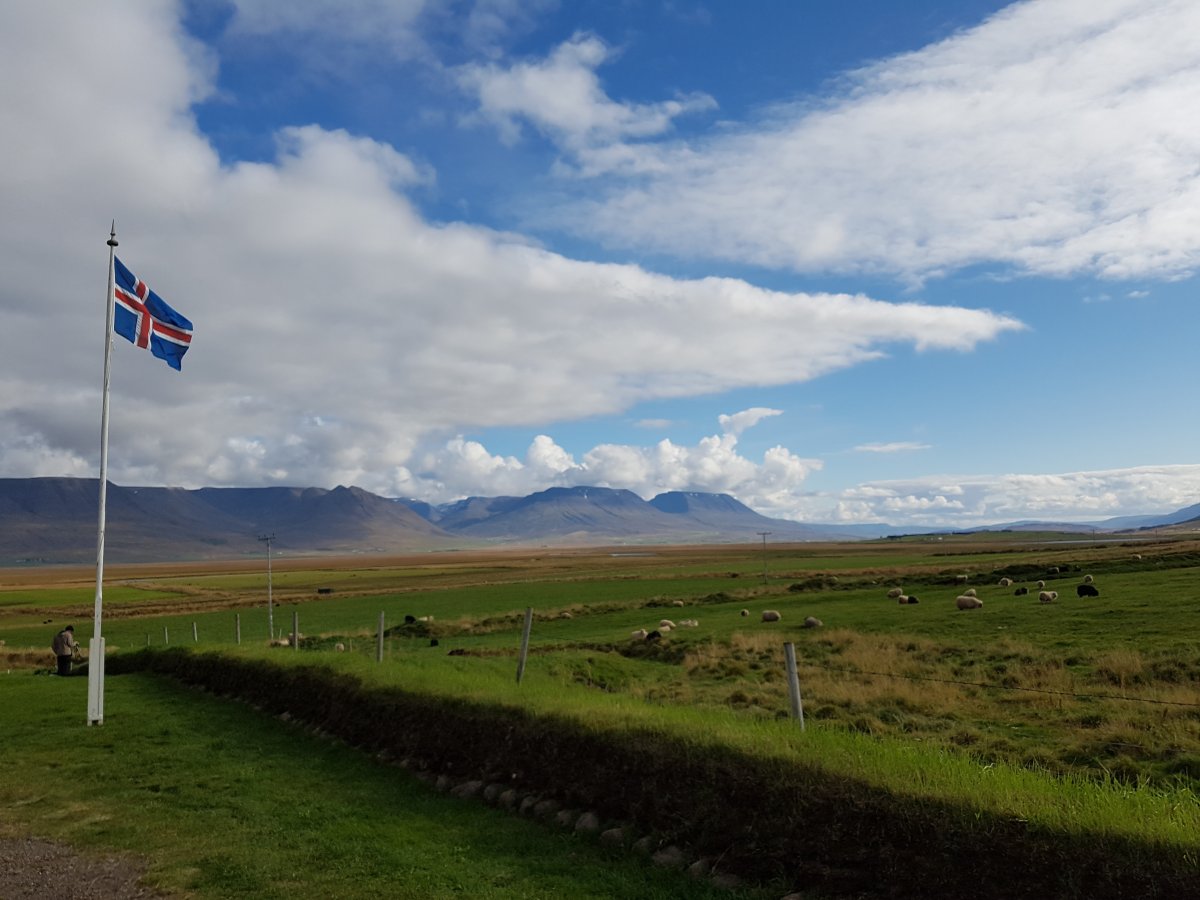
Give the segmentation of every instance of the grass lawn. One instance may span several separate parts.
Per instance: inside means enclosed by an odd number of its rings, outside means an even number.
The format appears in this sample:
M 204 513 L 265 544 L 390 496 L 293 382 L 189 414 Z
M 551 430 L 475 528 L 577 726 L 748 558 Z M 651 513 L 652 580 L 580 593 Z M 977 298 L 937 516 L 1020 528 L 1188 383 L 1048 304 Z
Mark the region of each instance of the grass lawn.
M 164 891 L 200 897 L 313 897 L 660 898 L 759 897 L 748 890 L 735 895 L 652 867 L 631 856 L 475 803 L 441 796 L 400 769 L 385 766 L 343 744 L 315 738 L 291 724 L 264 716 L 244 705 L 183 688 L 172 681 L 138 674 L 107 678 L 106 721 L 103 727 L 86 728 L 86 678 L 62 679 L 16 672 L 0 676 L 0 719 L 3 723 L 3 752 L 0 756 L 0 834 L 37 836 L 66 842 L 82 850 L 126 851 L 146 861 L 148 882 Z

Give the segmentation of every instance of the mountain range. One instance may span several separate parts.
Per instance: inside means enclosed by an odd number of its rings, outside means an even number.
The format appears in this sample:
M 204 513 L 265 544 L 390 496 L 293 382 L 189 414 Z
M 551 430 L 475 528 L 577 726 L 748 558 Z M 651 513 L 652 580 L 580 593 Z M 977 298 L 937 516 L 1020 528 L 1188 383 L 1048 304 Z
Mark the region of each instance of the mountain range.
M 805 524 L 763 516 L 727 494 L 673 491 L 645 500 L 628 490 L 588 486 L 550 488 L 524 497 L 473 497 L 438 506 L 414 500 L 385 498 L 356 487 L 318 488 L 211 488 L 125 487 L 108 484 L 105 539 L 106 559 L 116 562 L 149 562 L 204 558 L 235 558 L 264 552 L 260 539 L 271 536 L 278 551 L 287 554 L 340 553 L 394 553 L 525 545 L 673 544 L 758 541 L 765 532 L 776 542 L 865 539 L 898 533 L 932 532 L 939 529 L 900 529 L 886 525 L 837 526 Z M 82 563 L 95 559 L 99 493 L 97 479 L 57 478 L 0 479 L 0 565 Z M 1127 516 L 1096 523 L 1054 524 L 1027 522 L 991 526 L 991 530 L 1111 531 L 1169 526 L 1200 518 L 1200 503 L 1163 516 Z

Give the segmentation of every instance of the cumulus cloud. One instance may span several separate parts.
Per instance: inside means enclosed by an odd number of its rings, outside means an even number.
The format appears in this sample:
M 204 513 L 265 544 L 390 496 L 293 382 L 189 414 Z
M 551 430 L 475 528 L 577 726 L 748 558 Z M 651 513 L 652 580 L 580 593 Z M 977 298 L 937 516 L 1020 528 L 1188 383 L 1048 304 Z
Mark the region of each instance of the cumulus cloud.
M 644 169 L 652 155 L 635 149 L 634 142 L 668 133 L 677 116 L 713 109 L 716 103 L 709 95 L 697 93 L 648 104 L 612 101 L 604 91 L 594 70 L 612 56 L 612 50 L 593 34 L 578 34 L 558 47 L 545 59 L 520 62 L 507 66 L 496 64 L 469 64 L 458 70 L 459 86 L 478 98 L 478 116 L 497 127 L 505 141 L 516 142 L 523 122 L 529 123 L 577 162 L 583 172 L 591 174 L 618 168 L 635 171 Z
M 310 124 L 284 129 L 272 161 L 223 164 L 191 116 L 191 104 L 211 90 L 211 69 L 180 27 L 173 3 L 54 11 L 52 4 L 0 6 L 0 143 L 5 161 L 0 180 L 8 214 L 0 222 L 0 256 L 7 274 L 0 292 L 0 333 L 32 338 L 7 342 L 0 366 L 0 433 L 21 436 L 0 444 L 0 466 L 10 475 L 45 473 L 51 459 L 73 474 L 97 460 L 105 238 L 115 215 L 123 260 L 197 326 L 182 374 L 119 341 L 114 350 L 111 477 L 124 484 L 354 484 L 391 494 L 422 468 L 412 456 L 431 440 L 491 425 L 527 425 L 618 412 L 642 401 L 797 382 L 875 359 L 894 345 L 965 350 L 1023 326 L 987 310 L 890 303 L 863 296 L 776 292 L 732 278 L 677 279 L 629 265 L 591 263 L 548 252 L 518 237 L 462 223 L 431 224 L 416 211 L 404 190 L 433 176 L 385 143 Z M 645 483 L 726 486 L 740 463 L 726 434 L 704 448 L 661 447 L 632 455 L 598 447 L 582 462 L 614 481 L 626 469 Z M 773 470 L 785 482 L 805 465 L 781 454 Z M 549 472 L 569 464 L 549 448 L 538 464 Z M 663 472 L 672 459 L 688 472 L 672 481 Z M 497 479 L 516 467 L 504 459 L 493 467 Z M 137 55 L 111 53 L 120 45 L 138 45 Z
M 555 486 L 597 486 L 629 489 L 648 499 L 665 491 L 697 491 L 732 494 L 755 509 L 785 513 L 791 510 L 808 477 L 823 466 L 820 460 L 802 458 L 779 446 L 766 450 L 760 463 L 743 456 L 738 449 L 738 436 L 766 414 L 777 414 L 776 410 L 754 409 L 719 417 L 723 433 L 704 437 L 693 446 L 686 446 L 664 439 L 651 446 L 601 444 L 587 451 L 579 462 L 546 434 L 536 437 L 522 459 L 491 454 L 481 443 L 457 437 L 419 456 L 418 471 L 405 467 L 397 481 L 403 495 L 436 503 L 477 495 L 524 495 Z
M 1110 278 L 1178 278 L 1194 271 L 1200 257 L 1200 118 L 1180 113 L 1200 104 L 1200 6 L 1191 0 L 1042 0 L 1013 4 L 978 26 L 926 47 L 847 74 L 837 94 L 780 104 L 764 111 L 760 119 L 706 140 L 660 145 L 636 183 L 613 185 L 601 201 L 589 193 L 566 220 L 581 232 L 600 236 L 615 246 L 649 247 L 690 258 L 717 258 L 804 271 L 863 271 L 892 273 L 916 281 L 975 264 L 995 264 L 1018 272 L 1054 275 L 1085 273 Z M 545 215 L 565 221 L 559 205 Z

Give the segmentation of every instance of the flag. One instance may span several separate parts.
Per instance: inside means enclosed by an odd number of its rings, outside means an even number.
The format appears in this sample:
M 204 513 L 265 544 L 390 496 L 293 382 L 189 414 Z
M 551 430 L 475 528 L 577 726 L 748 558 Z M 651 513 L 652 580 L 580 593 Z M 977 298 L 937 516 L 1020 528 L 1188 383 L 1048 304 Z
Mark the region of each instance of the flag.
M 114 331 L 141 348 L 149 348 L 154 356 L 164 360 L 172 368 L 180 371 L 182 358 L 190 345 L 192 334 L 192 322 L 173 309 L 129 270 L 119 259 L 115 257 L 114 278 L 115 304 Z

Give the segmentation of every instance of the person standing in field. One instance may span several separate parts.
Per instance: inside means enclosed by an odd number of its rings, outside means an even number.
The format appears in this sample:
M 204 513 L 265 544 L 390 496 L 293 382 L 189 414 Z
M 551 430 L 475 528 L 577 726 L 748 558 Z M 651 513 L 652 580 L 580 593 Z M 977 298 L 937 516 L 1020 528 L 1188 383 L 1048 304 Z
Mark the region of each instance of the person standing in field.
M 68 625 L 53 638 L 52 648 L 57 658 L 57 674 L 61 676 L 70 675 L 73 656 L 79 646 L 75 639 L 73 625 Z

